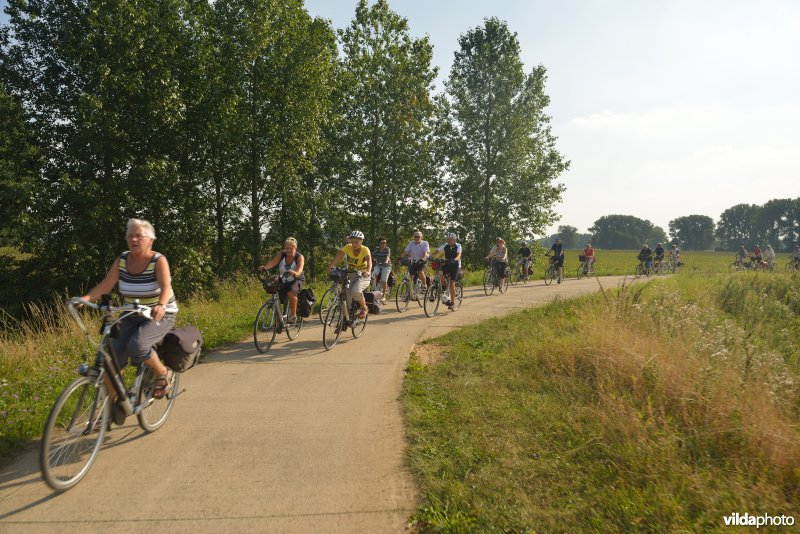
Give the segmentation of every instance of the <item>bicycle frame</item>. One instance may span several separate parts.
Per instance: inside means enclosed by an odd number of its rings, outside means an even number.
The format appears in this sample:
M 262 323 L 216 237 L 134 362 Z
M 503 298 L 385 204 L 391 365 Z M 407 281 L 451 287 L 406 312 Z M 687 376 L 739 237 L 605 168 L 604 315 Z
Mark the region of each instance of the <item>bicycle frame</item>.
M 110 340 L 113 327 L 126 317 L 133 315 L 139 315 L 150 318 L 151 308 L 136 303 L 117 307 L 111 306 L 109 300 L 104 297 L 99 306 L 79 299 L 69 299 L 68 306 L 69 313 L 87 337 L 89 341 L 96 349 L 94 365 L 90 368 L 85 364 L 80 367 L 80 374 L 85 376 L 96 375 L 95 384 L 97 388 L 101 383 L 106 372 L 117 396 L 117 402 L 127 416 L 137 414 L 151 403 L 152 399 L 143 404 L 133 406 L 132 397 L 138 389 L 144 373 L 146 366 L 142 364 L 137 365 L 137 373 L 131 388 L 127 389 L 121 375 L 121 369 L 110 351 Z M 95 342 L 76 308 L 76 303 L 104 312 L 100 333 L 100 340 Z M 97 398 L 91 413 L 92 419 L 95 413 Z M 119 312 L 117 318 L 112 320 L 113 314 Z M 130 396 L 129 391 L 133 392 Z

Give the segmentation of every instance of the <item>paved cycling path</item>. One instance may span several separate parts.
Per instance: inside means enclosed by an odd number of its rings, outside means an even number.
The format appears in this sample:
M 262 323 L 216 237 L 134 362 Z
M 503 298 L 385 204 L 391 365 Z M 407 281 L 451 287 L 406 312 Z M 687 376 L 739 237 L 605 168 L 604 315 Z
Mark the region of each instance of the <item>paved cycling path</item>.
M 132 418 L 124 426 L 113 429 L 87 477 L 70 491 L 56 496 L 40 479 L 36 450 L 0 470 L 0 532 L 73 532 L 98 531 L 130 532 L 157 529 L 167 532 L 375 532 L 402 531 L 415 507 L 415 487 L 404 463 L 405 438 L 399 397 L 410 348 L 419 338 L 435 336 L 462 325 L 522 308 L 598 290 L 598 280 L 572 280 L 546 287 L 541 280 L 509 288 L 508 294 L 485 297 L 480 287 L 466 290 L 462 309 L 429 320 L 414 303 L 402 315 L 389 305 L 381 315 L 371 317 L 362 339 L 345 333 L 336 347 L 327 353 L 321 345 L 322 330 L 317 320 L 304 327 L 299 339 L 288 343 L 284 335 L 266 356 L 256 352 L 249 341 L 208 354 L 203 363 L 183 376 L 182 385 L 186 387 L 165 427 L 146 437 Z M 604 287 L 615 287 L 624 277 L 601 278 Z

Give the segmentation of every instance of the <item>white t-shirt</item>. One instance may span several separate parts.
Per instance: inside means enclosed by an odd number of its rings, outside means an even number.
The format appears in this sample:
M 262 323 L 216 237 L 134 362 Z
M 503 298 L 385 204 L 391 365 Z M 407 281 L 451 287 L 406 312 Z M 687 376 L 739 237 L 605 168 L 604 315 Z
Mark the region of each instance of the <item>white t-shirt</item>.
M 426 253 L 430 254 L 430 247 L 428 241 L 421 240 L 419 244 L 412 240 L 406 247 L 404 250 L 405 253 L 408 253 L 412 260 L 416 261 L 425 258 Z

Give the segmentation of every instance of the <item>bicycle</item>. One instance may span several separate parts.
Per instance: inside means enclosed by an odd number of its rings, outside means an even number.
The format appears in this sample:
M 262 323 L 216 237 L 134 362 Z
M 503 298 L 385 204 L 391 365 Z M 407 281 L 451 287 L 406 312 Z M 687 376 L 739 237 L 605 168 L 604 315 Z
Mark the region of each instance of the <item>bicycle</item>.
M 795 259 L 793 258 L 787 263 L 785 267 L 785 271 L 800 271 L 800 261 L 799 259 Z
M 289 297 L 285 298 L 282 312 L 279 294 L 280 281 L 287 279 L 288 273 L 285 273 L 281 276 L 259 277 L 265 290 L 271 297 L 261 306 L 256 315 L 253 328 L 253 337 L 255 346 L 259 353 L 266 353 L 274 343 L 278 333 L 285 331 L 290 341 L 298 337 L 303 325 L 303 318 L 296 314 L 294 323 L 289 323 L 288 319 L 290 311 Z
M 580 255 L 579 258 L 584 258 L 580 260 L 580 262 L 577 271 L 577 279 L 580 280 L 584 276 L 588 277 L 592 276 L 596 274 L 595 267 L 595 261 L 592 261 L 590 265 L 589 261 L 582 255 Z
M 330 287 L 325 291 L 319 301 L 318 317 L 321 324 L 324 324 L 327 312 L 331 305 L 333 300 L 338 293 L 338 283 L 332 282 Z
M 409 267 L 413 264 L 424 264 L 427 260 L 409 260 L 404 263 L 402 259 L 400 264 L 406 267 L 403 277 L 396 291 L 395 298 L 396 305 L 398 312 L 402 312 L 406 310 L 410 301 L 415 300 L 419 306 L 423 306 L 423 302 L 420 299 L 420 295 L 424 295 L 420 275 L 428 276 L 422 270 L 412 284 L 411 276 L 409 272 Z
M 545 285 L 550 285 L 553 280 L 559 280 L 560 284 L 560 278 L 558 274 L 558 267 L 557 263 L 556 258 L 549 255 L 545 255 L 549 260 L 549 265 L 545 270 L 544 279 Z
M 140 426 L 147 434 L 156 431 L 165 423 L 173 408 L 178 389 L 180 374 L 175 371 L 171 389 L 161 399 L 153 396 L 156 379 L 151 368 L 142 363 L 136 366 L 136 373 L 130 388 L 126 386 L 120 367 L 112 354 L 111 340 L 121 319 L 134 315 L 150 318 L 151 310 L 148 306 L 139 305 L 138 301 L 120 306 L 112 306 L 110 296 L 104 294 L 99 305 L 74 297 L 67 302 L 68 311 L 96 351 L 94 364 L 90 366 L 84 359 L 78 370 L 80 376 L 72 381 L 61 393 L 51 409 L 42 434 L 39 459 L 44 480 L 56 492 L 63 492 L 75 486 L 87 473 L 93 464 L 112 421 L 121 426 L 129 415 L 136 415 Z M 80 305 L 103 312 L 99 340 L 95 342 L 77 310 Z M 116 400 L 112 407 L 105 380 L 106 374 L 116 394 Z
M 650 264 L 650 260 L 646 260 L 644 261 L 640 261 L 635 270 L 635 278 L 637 279 L 643 276 L 650 277 L 652 273 L 652 268 Z
M 508 288 L 510 279 L 510 270 L 507 266 L 502 285 L 496 271 L 497 261 L 493 258 L 492 258 L 485 272 L 483 280 L 484 291 L 487 296 L 493 294 L 496 288 L 501 294 L 506 292 Z
M 424 296 L 424 312 L 427 317 L 431 317 L 436 314 L 446 287 L 449 291 L 449 283 L 450 279 L 449 275 L 444 275 L 441 271 L 447 260 L 433 260 L 431 265 L 434 272 L 433 279 L 426 289 Z M 454 283 L 455 285 L 455 295 L 450 297 L 450 303 L 453 311 L 459 310 L 463 297 L 463 286 L 461 281 L 457 279 Z M 443 275 L 445 283 L 444 288 L 440 279 Z
M 530 277 L 531 258 L 520 258 L 517 262 L 517 264 L 513 274 L 512 284 L 522 281 L 521 282 L 526 285 Z
M 746 261 L 743 259 L 740 260 L 738 256 L 736 256 L 734 261 L 729 266 L 729 272 L 754 271 L 757 269 L 757 264 L 755 258 L 751 257 Z
M 656 275 L 662 275 L 666 273 L 667 269 L 667 262 L 663 258 L 661 259 L 656 258 L 653 263 L 652 272 Z
M 353 337 L 358 339 L 363 333 L 367 324 L 368 315 L 359 318 L 360 306 L 354 299 L 349 307 L 345 305 L 346 301 L 346 291 L 350 286 L 349 274 L 361 272 L 351 269 L 335 268 L 330 274 L 331 281 L 335 281 L 339 290 L 327 312 L 325 321 L 323 325 L 323 344 L 327 351 L 332 349 L 338 341 L 342 330 L 350 327 Z
M 680 262 L 677 261 L 670 257 L 667 263 L 667 265 L 666 269 L 671 273 L 675 274 L 680 266 Z

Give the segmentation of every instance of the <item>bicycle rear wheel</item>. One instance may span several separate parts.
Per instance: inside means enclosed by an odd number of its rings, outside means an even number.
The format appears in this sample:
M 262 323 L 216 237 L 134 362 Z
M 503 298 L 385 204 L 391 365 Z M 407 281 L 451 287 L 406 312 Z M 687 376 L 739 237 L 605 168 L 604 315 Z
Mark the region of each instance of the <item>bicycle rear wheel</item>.
M 285 327 L 287 336 L 289 340 L 295 340 L 299 335 L 303 325 L 303 317 L 295 314 L 295 320 L 294 324 L 289 324 L 288 319 Z M 290 307 L 287 296 L 287 301 L 284 306 L 284 311 L 287 316 L 290 311 Z
M 369 315 L 367 315 L 363 318 L 359 318 L 358 315 L 360 312 L 360 306 L 355 302 L 353 302 L 351 313 L 351 332 L 354 338 L 360 337 L 363 333 L 365 329 L 367 321 Z
M 96 385 L 96 378 L 81 376 L 72 381 L 62 392 L 53 406 L 45 425 L 41 441 L 40 460 L 42 475 L 46 483 L 55 491 L 62 492 L 74 487 L 86 474 L 95 460 L 106 431 L 106 425 L 110 416 L 110 405 L 105 384 L 102 381 Z
M 460 308 L 463 298 L 463 285 L 461 281 L 455 281 L 455 297 L 451 298 L 451 302 L 453 311 L 454 311 Z
M 278 319 L 276 315 L 272 301 L 270 300 L 262 305 L 257 314 L 254 324 L 254 343 L 256 348 L 260 353 L 264 353 L 268 351 L 274 343 L 277 333 Z
M 424 300 L 424 312 L 427 317 L 432 317 L 438 309 L 440 302 L 442 292 L 441 287 L 438 281 L 436 281 L 428 286 L 425 293 Z
M 396 292 L 395 297 L 396 305 L 398 312 L 402 312 L 406 310 L 408 306 L 408 302 L 410 298 L 410 285 L 408 280 L 403 280 Z
M 506 272 L 506 276 L 502 279 L 498 279 L 498 289 L 501 294 L 507 292 L 509 285 L 509 274 L 510 273 Z
M 153 370 L 147 367 L 143 373 L 142 379 L 137 393 L 136 402 L 137 406 L 146 405 L 137 415 L 138 422 L 144 431 L 148 433 L 153 432 L 162 426 L 170 414 L 173 408 L 178 389 L 181 374 L 175 372 L 171 391 L 163 397 L 158 399 L 153 397 L 153 391 L 155 387 L 155 378 Z
M 344 325 L 343 303 L 338 303 L 338 304 L 328 309 L 323 327 L 323 341 L 324 347 L 328 350 L 332 349 L 337 343 Z

